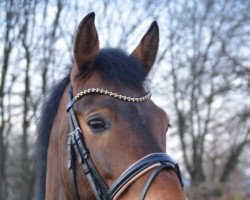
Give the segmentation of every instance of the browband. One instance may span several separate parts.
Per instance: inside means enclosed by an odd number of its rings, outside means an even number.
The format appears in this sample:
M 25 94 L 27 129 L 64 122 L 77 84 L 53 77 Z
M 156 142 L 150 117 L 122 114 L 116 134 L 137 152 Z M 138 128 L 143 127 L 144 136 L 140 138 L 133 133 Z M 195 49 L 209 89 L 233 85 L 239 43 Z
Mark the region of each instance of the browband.
M 106 89 L 96 88 L 89 88 L 91 89 L 86 89 L 78 93 L 74 98 L 74 102 L 75 102 L 81 98 L 82 96 L 92 94 L 99 94 L 106 95 L 111 97 L 116 98 L 120 100 L 131 102 L 142 102 L 150 98 L 152 93 L 148 92 L 143 96 L 141 97 L 131 97 L 119 94 L 115 92 L 112 92 Z

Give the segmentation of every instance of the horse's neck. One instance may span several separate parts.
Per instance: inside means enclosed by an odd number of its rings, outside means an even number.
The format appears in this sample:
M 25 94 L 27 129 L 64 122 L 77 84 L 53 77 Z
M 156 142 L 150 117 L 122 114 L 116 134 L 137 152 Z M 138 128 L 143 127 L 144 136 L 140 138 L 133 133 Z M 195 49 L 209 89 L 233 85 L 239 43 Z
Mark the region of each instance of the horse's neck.
M 67 121 L 66 112 L 64 108 L 66 108 L 66 102 L 67 96 L 65 91 L 62 99 L 58 108 L 58 111 L 55 117 L 52 129 L 50 135 L 49 145 L 47 159 L 46 183 L 46 200 L 52 200 L 57 199 L 64 200 L 68 199 L 65 191 L 64 174 L 65 176 L 66 167 L 63 163 L 67 161 L 67 154 L 65 154 L 67 146 L 64 141 L 67 136 Z
M 71 178 L 70 173 L 67 168 L 67 140 L 68 134 L 70 130 L 69 129 L 68 118 L 66 110 L 67 96 L 67 90 L 66 90 L 59 105 L 59 109 L 55 118 L 51 132 L 50 137 L 48 152 L 47 166 L 46 179 L 46 200 L 52 200 L 56 199 L 65 200 L 73 200 L 72 193 L 72 187 L 73 187 Z M 83 199 L 89 199 L 87 200 L 95 199 L 91 191 L 88 183 L 86 178 L 83 174 L 81 166 L 77 166 L 77 184 L 79 196 Z

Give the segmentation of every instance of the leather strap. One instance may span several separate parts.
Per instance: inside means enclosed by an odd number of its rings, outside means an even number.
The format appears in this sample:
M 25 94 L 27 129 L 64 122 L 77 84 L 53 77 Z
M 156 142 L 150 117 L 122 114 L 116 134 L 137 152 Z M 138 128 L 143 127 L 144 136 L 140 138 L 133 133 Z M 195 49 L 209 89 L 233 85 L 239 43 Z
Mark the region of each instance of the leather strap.
M 71 137 L 68 137 L 68 168 L 70 172 L 70 177 L 72 187 L 73 185 L 72 195 L 73 193 L 73 198 L 76 200 L 80 200 L 78 193 L 77 186 L 76 176 L 76 172 L 74 166 L 74 162 L 75 154 L 73 150 L 73 147 Z
M 171 168 L 173 167 L 166 164 L 163 164 L 159 166 L 154 169 L 148 179 L 142 191 L 140 198 L 140 200 L 144 200 L 144 199 L 146 196 L 148 190 L 155 177 L 157 176 L 160 171 L 166 168 Z
M 131 166 L 124 172 L 122 174 L 117 180 L 111 187 L 107 193 L 106 198 L 108 200 L 112 200 L 121 189 L 134 177 L 138 174 L 140 173 L 147 168 L 157 163 L 159 163 L 162 165 L 167 165 L 167 166 L 175 171 L 177 175 L 181 185 L 183 186 L 181 175 L 177 172 L 177 168 L 178 164 L 175 163 L 171 158 L 171 157 L 164 153 L 154 153 L 146 156 L 141 159 L 135 163 Z
M 86 175 L 90 185 L 92 189 L 97 200 L 103 200 L 103 190 L 106 194 L 107 189 L 108 189 L 106 185 L 97 171 L 90 157 L 89 152 L 85 144 L 81 130 L 74 112 L 73 107 L 72 98 L 73 98 L 71 86 L 69 86 L 69 96 L 68 101 L 67 112 L 69 113 L 69 117 L 70 131 L 68 141 L 68 168 L 71 172 L 71 180 L 73 186 L 73 190 L 72 190 L 74 198 L 78 200 L 80 199 L 78 194 L 76 176 L 75 168 L 74 164 L 73 155 L 75 154 L 78 159 L 79 163 L 82 165 L 84 174 Z

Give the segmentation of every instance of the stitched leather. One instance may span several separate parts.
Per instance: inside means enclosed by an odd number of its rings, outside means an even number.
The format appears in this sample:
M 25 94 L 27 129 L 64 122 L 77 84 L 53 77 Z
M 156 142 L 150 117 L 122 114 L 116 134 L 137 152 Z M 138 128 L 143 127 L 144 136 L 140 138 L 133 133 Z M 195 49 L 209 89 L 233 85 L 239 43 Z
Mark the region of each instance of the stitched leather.
M 148 167 L 156 163 L 159 163 L 167 165 L 175 171 L 176 171 L 175 166 L 176 163 L 171 159 L 171 157 L 164 153 L 155 153 L 144 157 L 144 158 L 135 163 L 126 170 L 117 180 L 111 187 L 108 192 L 106 196 L 106 199 L 109 200 L 113 199 L 113 198 L 122 187 L 130 180 L 139 173 Z M 181 177 L 178 176 L 178 177 L 181 183 Z

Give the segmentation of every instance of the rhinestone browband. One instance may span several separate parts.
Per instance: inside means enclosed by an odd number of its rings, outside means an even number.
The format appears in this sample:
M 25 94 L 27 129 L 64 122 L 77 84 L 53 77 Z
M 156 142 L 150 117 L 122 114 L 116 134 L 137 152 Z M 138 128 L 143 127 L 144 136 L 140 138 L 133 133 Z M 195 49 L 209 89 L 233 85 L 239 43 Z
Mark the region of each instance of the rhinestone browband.
M 131 102 L 142 102 L 150 98 L 151 97 L 151 93 L 149 91 L 145 96 L 139 97 L 130 97 L 113 92 L 111 92 L 105 89 L 95 88 L 91 88 L 93 89 L 86 89 L 78 93 L 74 98 L 74 102 L 80 99 L 82 96 L 90 94 L 98 94 L 107 95 L 116 98 L 120 100 Z

